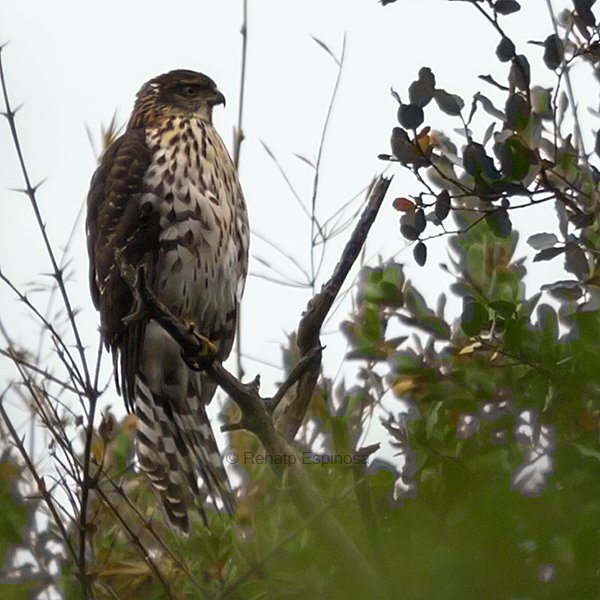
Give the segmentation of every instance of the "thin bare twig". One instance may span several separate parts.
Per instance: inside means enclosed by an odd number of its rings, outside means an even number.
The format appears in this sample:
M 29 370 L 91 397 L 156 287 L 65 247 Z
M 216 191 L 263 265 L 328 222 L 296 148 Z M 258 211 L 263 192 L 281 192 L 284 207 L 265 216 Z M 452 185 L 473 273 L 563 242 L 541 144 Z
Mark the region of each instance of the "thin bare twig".
M 262 140 L 260 141 L 265 151 L 269 157 L 274 162 L 293 196 L 303 212 L 310 221 L 311 215 L 309 211 L 302 200 L 302 198 L 294 187 L 289 177 L 281 164 L 269 146 Z
M 252 233 L 252 234 L 278 252 L 298 269 L 305 278 L 308 283 L 310 279 L 309 274 L 299 261 L 290 253 L 285 251 L 285 250 L 272 241 L 266 236 L 255 230 Z
M 19 354 L 13 347 L 9 347 L 8 350 L 0 349 L 0 355 L 4 356 L 18 363 L 27 369 L 33 371 L 42 376 L 46 379 L 55 383 L 64 389 L 69 391 L 79 396 L 80 391 L 76 388 L 68 383 L 53 375 L 49 371 L 38 366 L 26 360 L 23 355 Z
M 565 64 L 563 72 L 567 88 L 567 93 L 571 107 L 574 124 L 576 142 L 580 150 L 580 156 L 582 156 L 585 164 L 589 166 L 586 152 L 585 151 L 584 141 L 579 121 L 576 102 L 571 79 L 569 65 Z M 556 17 L 551 0 L 546 0 L 547 7 L 556 36 L 559 37 Z
M 247 0 L 243 0 L 243 20 L 240 32 L 242 37 L 242 48 L 241 63 L 240 84 L 238 106 L 238 116 L 237 125 L 234 132 L 234 137 L 233 160 L 236 171 L 239 172 L 239 167 L 241 148 L 242 143 L 244 139 L 243 124 L 243 116 L 245 92 L 247 54 L 248 22 Z M 236 368 L 238 377 L 242 378 L 244 373 L 242 363 L 241 328 L 241 306 L 238 307 L 236 325 Z
M 21 301 L 50 333 L 55 344 L 56 350 L 74 384 L 78 384 L 84 387 L 84 381 L 79 370 L 78 366 L 69 349 L 59 333 L 55 328 L 28 298 L 26 294 L 22 293 L 12 281 L 0 270 L 0 280 L 4 282 L 14 293 L 20 302 Z
M 274 266 L 270 261 L 265 258 L 256 254 L 253 254 L 255 261 L 259 263 L 263 266 L 271 271 L 275 275 L 274 279 L 279 278 L 283 281 L 287 281 L 287 283 L 293 286 L 304 287 L 310 287 L 310 284 L 294 278 L 288 275 L 283 271 Z
M 313 292 L 314 294 L 319 269 L 315 264 L 316 233 L 318 233 L 324 243 L 325 237 L 322 227 L 316 216 L 316 211 L 321 163 L 322 159 L 326 135 L 328 130 L 333 108 L 341 80 L 342 70 L 345 52 L 346 40 L 344 35 L 340 59 L 336 59 L 330 49 L 317 39 L 313 38 L 334 60 L 338 68 L 337 74 L 322 130 L 314 170 L 311 201 L 311 231 L 310 235 L 311 245 L 310 261 L 311 267 L 311 279 Z M 325 252 L 323 247 L 321 253 Z M 323 263 L 321 259 L 319 266 Z

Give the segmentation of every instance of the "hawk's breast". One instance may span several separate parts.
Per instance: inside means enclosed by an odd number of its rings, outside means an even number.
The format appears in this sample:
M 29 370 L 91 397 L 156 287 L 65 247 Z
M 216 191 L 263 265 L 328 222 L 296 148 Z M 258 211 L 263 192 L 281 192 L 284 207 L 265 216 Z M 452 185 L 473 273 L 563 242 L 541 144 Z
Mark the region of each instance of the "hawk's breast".
M 153 288 L 159 299 L 178 316 L 191 319 L 208 334 L 222 326 L 226 316 L 237 306 L 240 279 L 244 278 L 247 247 L 247 223 L 244 203 L 234 166 L 220 137 L 211 124 L 194 118 L 169 117 L 158 127 L 146 131 L 146 142 L 152 153 L 152 161 L 146 173 L 140 207 L 142 211 L 158 211 L 160 216 L 159 239 L 155 262 Z

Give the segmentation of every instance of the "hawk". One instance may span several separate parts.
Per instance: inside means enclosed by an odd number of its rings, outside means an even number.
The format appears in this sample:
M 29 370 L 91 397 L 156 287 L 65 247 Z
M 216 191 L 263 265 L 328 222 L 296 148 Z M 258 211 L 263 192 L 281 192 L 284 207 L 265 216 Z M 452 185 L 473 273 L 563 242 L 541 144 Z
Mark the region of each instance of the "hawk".
M 231 351 L 248 264 L 248 224 L 245 203 L 234 165 L 212 122 L 213 107 L 226 102 L 214 81 L 205 75 L 191 70 L 175 70 L 151 79 L 139 91 L 126 131 L 107 148 L 91 181 L 86 218 L 92 299 L 100 314 L 102 338 L 113 356 L 118 391 L 123 396 L 127 408 L 137 414 L 136 451 L 138 462 L 157 491 L 169 523 L 185 535 L 190 531 L 189 510 L 195 503 L 206 522 L 199 477 L 213 501 L 219 496 L 228 512 L 232 511 L 231 491 L 205 409 L 217 387 L 206 374 L 191 370 L 183 359 L 178 344 L 153 319 L 124 320 L 135 308 L 130 288 L 121 275 L 119 261 L 145 271 L 147 283 L 159 301 L 184 322 L 193 322 L 196 330 L 216 344 L 219 359 L 225 360 Z

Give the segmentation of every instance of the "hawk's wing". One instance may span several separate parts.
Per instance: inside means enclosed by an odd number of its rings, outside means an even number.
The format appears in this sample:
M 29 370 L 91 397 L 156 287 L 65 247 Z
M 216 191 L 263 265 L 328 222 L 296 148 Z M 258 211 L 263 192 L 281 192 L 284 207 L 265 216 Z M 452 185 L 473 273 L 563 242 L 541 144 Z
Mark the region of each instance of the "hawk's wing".
M 88 213 L 86 225 L 88 236 L 88 250 L 90 261 L 90 284 L 93 301 L 100 313 L 102 334 L 106 346 L 110 348 L 117 366 L 117 355 L 120 354 L 120 378 L 116 372 L 116 379 L 120 386 L 127 405 L 133 407 L 134 376 L 137 368 L 144 324 L 140 322 L 125 327 L 122 320 L 133 310 L 133 298 L 128 285 L 121 277 L 115 254 L 119 252 L 126 263 L 137 269 L 143 265 L 151 272 L 153 265 L 152 250 L 156 248 L 158 236 L 158 214 L 144 211 L 141 206 L 144 176 L 151 161 L 151 153 L 146 144 L 144 128 L 130 129 L 111 144 L 104 154 L 92 180 L 87 202 Z M 148 271 L 149 280 L 153 273 Z

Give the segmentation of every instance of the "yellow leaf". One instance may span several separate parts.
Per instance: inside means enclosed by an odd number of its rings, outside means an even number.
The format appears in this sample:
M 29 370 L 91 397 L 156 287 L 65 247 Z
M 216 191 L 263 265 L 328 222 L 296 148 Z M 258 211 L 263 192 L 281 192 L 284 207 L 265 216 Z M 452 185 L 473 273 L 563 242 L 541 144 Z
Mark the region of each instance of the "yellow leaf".
M 105 577 L 112 576 L 144 577 L 150 575 L 151 573 L 149 566 L 144 562 L 140 561 L 134 562 L 121 561 L 111 564 L 106 565 L 98 571 L 99 576 Z
M 466 346 L 460 350 L 459 355 L 469 354 L 472 353 L 482 345 L 481 342 L 477 341 Z
M 104 442 L 100 436 L 94 435 L 91 446 L 92 455 L 95 461 L 98 465 L 102 464 L 104 452 L 105 447 Z
M 430 127 L 425 127 L 418 135 L 415 140 L 415 141 L 423 152 L 425 154 L 432 142 L 432 138 L 430 134 Z
M 400 378 L 395 381 L 392 387 L 393 392 L 397 397 L 401 397 L 406 393 L 414 389 L 418 384 L 413 377 L 403 377 L 405 378 Z

